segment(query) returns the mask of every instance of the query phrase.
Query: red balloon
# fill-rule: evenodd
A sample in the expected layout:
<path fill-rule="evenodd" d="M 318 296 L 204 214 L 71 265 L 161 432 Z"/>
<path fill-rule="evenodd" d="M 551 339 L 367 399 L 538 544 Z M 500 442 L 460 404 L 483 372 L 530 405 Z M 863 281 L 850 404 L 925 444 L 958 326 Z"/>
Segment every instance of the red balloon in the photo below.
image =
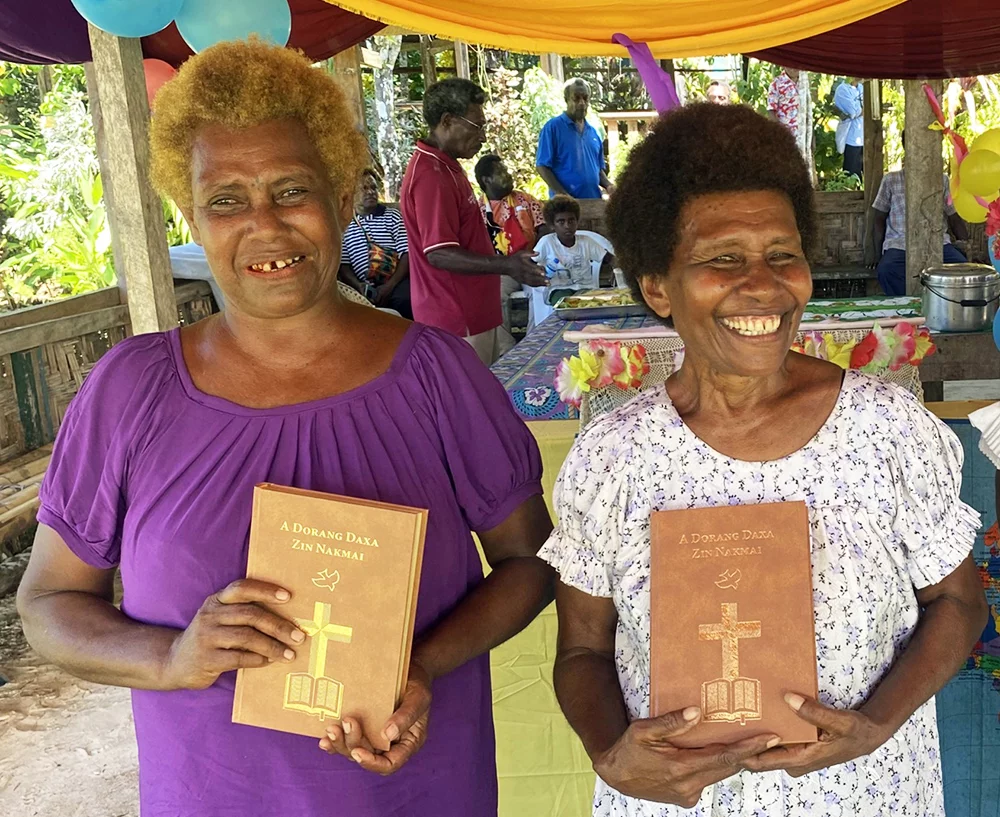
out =
<path fill-rule="evenodd" d="M 153 108 L 155 95 L 164 84 L 175 76 L 177 72 L 175 68 L 160 59 L 144 59 L 143 63 L 147 92 L 150 108 Z"/>

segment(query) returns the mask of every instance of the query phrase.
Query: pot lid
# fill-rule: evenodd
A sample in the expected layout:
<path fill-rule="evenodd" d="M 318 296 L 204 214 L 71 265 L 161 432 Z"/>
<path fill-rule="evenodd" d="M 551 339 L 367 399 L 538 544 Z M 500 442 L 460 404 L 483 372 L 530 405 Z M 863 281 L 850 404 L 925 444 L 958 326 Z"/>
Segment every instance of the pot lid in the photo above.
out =
<path fill-rule="evenodd" d="M 986 284 L 1000 284 L 1000 274 L 991 266 L 973 263 L 959 263 L 937 265 L 926 268 L 920 275 L 921 282 L 939 286 L 980 286 Z"/>

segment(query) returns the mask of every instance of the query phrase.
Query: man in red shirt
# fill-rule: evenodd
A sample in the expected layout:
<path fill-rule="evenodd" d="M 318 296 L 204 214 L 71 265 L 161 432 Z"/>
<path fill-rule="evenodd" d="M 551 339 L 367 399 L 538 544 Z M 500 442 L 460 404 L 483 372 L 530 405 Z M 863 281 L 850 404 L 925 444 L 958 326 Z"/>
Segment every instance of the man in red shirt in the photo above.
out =
<path fill-rule="evenodd" d="M 410 243 L 411 267 L 411 297 L 414 317 L 417 321 L 446 330 L 467 339 L 487 366 L 496 360 L 501 350 L 501 275 L 507 275 L 530 286 L 544 285 L 547 281 L 528 250 L 508 256 L 497 256 L 485 223 L 481 207 L 458 159 L 472 159 L 484 145 L 484 92 L 477 84 L 463 79 L 447 79 L 427 89 L 422 110 L 431 134 L 419 143 L 406 171 L 399 201 Z"/>

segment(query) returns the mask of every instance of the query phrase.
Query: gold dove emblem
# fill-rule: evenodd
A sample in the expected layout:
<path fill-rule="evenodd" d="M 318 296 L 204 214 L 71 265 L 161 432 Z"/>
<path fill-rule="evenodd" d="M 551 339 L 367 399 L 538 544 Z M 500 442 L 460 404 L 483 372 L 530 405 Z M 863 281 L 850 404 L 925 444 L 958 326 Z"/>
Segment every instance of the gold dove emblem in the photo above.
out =
<path fill-rule="evenodd" d="M 738 585 L 742 578 L 742 572 L 738 569 L 733 570 L 727 570 L 720 574 L 719 578 L 714 584 L 720 589 L 738 589 Z"/>
<path fill-rule="evenodd" d="M 335 570 L 331 573 L 327 569 L 323 569 L 311 580 L 315 586 L 333 591 L 340 580 L 340 576 L 339 571 Z"/>

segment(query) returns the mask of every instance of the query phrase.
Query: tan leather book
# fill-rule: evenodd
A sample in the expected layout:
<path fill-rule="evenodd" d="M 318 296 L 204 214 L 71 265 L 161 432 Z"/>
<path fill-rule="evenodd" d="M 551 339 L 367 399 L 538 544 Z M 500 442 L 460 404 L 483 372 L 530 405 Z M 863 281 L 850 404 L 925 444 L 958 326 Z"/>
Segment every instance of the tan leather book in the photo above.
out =
<path fill-rule="evenodd" d="M 781 503 L 656 512 L 651 517 L 651 716 L 698 705 L 703 710 L 702 722 L 675 742 L 689 749 L 715 743 L 730 743 L 761 734 L 777 734 L 786 743 L 815 742 L 818 730 L 797 716 L 783 699 L 788 692 L 817 696 L 817 673 L 810 556 L 810 539 L 806 505 L 801 502 Z"/>
<path fill-rule="evenodd" d="M 380 733 L 387 719 L 395 710 L 407 681 L 428 511 L 266 484 L 255 487 L 247 577 L 276 583 L 292 593 L 291 601 L 273 608 L 280 614 L 295 621 L 308 638 L 296 651 L 296 661 L 238 671 L 232 722 L 321 738 L 330 722 L 348 715 L 358 719 L 373 747 L 389 749 Z"/>

